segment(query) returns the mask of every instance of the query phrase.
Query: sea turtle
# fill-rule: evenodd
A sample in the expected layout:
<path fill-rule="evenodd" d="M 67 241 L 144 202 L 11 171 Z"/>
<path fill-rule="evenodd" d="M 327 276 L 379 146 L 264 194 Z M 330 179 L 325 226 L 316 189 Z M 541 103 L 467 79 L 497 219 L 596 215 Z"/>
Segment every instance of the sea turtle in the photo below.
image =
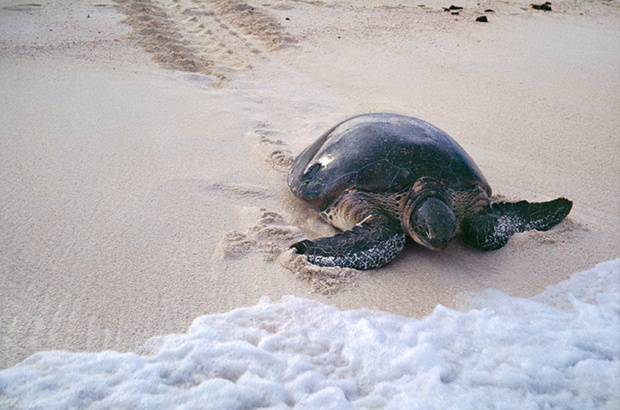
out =
<path fill-rule="evenodd" d="M 403 250 L 407 233 L 419 244 L 433 250 L 444 249 L 455 235 L 475 249 L 494 250 L 504 246 L 513 234 L 529 230 L 547 230 L 561 222 L 571 210 L 572 202 L 564 198 L 540 203 L 491 201 L 491 188 L 478 167 L 462 147 L 443 131 L 422 120 L 397 114 L 379 113 L 360 115 L 346 120 L 331 128 L 297 157 L 291 167 L 288 183 L 293 193 L 316 208 L 327 221 L 343 232 L 331 237 L 300 241 L 292 245 L 296 253 L 306 255 L 310 263 L 321 266 L 335 266 L 359 269 L 373 269 L 387 264 Z"/>

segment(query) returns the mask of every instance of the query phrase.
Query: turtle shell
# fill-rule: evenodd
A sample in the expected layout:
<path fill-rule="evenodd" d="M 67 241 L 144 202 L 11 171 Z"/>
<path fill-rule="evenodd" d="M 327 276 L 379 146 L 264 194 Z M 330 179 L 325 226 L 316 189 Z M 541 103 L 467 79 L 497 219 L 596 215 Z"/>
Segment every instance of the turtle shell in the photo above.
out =
<path fill-rule="evenodd" d="M 429 123 L 415 118 L 394 114 L 365 114 L 345 120 L 328 131 L 299 155 L 292 165 L 288 180 L 289 187 L 295 195 L 307 201 L 322 211 L 346 189 L 355 189 L 376 193 L 392 194 L 404 190 L 421 177 L 433 177 L 447 188 L 454 190 L 466 190 L 481 186 L 490 196 L 491 188 L 475 163 L 460 145 L 444 132 Z"/>

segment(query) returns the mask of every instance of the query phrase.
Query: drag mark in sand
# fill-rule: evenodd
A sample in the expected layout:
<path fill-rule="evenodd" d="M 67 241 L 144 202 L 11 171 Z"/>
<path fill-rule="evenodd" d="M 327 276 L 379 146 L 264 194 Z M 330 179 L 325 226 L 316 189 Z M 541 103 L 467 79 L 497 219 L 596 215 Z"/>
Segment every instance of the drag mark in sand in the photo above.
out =
<path fill-rule="evenodd" d="M 243 233 L 236 231 L 228 232 L 220 244 L 219 255 L 223 259 L 237 258 L 248 254 L 255 250 L 262 253 L 263 259 L 269 261 L 275 260 L 280 254 L 286 250 L 291 242 L 302 237 L 301 231 L 297 228 L 286 223 L 280 214 L 276 212 L 270 211 L 265 208 L 261 208 L 259 220 L 256 224 Z"/>
<path fill-rule="evenodd" d="M 294 37 L 287 33 L 279 22 L 271 14 L 260 7 L 249 5 L 246 1 L 240 0 L 221 0 L 217 1 L 210 1 L 214 6 L 229 22 L 246 35 L 254 36 L 260 40 L 270 51 L 284 47 L 295 42 Z"/>
<path fill-rule="evenodd" d="M 25 3 L 23 4 L 19 4 L 9 5 L 2 7 L 3 10 L 14 11 L 31 11 L 39 9 L 42 5 L 38 3 Z"/>
<path fill-rule="evenodd" d="M 242 0 L 232 1 L 153 0 L 142 0 L 138 1 L 118 0 L 118 8 L 126 17 L 124 22 L 133 28 L 132 38 L 147 51 L 152 54 L 154 60 L 168 68 L 203 74 L 213 76 L 221 81 L 228 79 L 228 73 L 250 67 L 252 60 L 258 56 L 264 58 L 267 52 L 281 48 L 294 42 L 294 38 L 286 33 L 275 17 L 261 7 L 253 6 Z"/>
<path fill-rule="evenodd" d="M 234 259 L 245 257 L 254 252 L 261 254 L 264 261 L 272 261 L 276 260 L 283 266 L 293 272 L 295 276 L 310 287 L 314 292 L 326 295 L 332 295 L 357 286 L 360 272 L 352 269 L 336 267 L 321 267 L 309 263 L 305 255 L 298 255 L 290 250 L 290 244 L 300 239 L 304 236 L 300 229 L 287 223 L 279 213 L 262 208 L 259 220 L 256 224 L 243 233 L 235 230 L 227 233 L 220 243 L 215 256 L 221 259 Z"/>
<path fill-rule="evenodd" d="M 287 145 L 285 141 L 285 132 L 273 128 L 272 123 L 265 121 L 258 121 L 251 134 L 259 139 L 260 145 L 267 147 L 268 152 L 265 158 L 266 163 L 272 168 L 280 173 L 287 174 L 294 159 L 294 155 L 287 149 Z"/>

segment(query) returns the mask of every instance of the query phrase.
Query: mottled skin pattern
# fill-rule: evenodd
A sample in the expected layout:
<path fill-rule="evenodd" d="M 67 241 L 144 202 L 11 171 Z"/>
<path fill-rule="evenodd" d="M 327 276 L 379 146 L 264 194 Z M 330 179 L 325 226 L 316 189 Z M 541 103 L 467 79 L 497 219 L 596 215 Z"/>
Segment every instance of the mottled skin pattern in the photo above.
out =
<path fill-rule="evenodd" d="M 573 203 L 563 198 L 543 203 L 490 203 L 491 188 L 479 169 L 463 148 L 441 130 L 419 119 L 393 114 L 365 114 L 343 121 L 328 131 L 299 155 L 291 167 L 288 183 L 293 193 L 310 204 L 329 222 L 343 232 L 333 237 L 302 241 L 291 246 L 299 253 L 306 255 L 311 264 L 369 269 L 385 265 L 402 251 L 407 233 L 417 242 L 431 249 L 444 249 L 455 235 L 473 247 L 487 251 L 503 247 L 513 234 L 533 229 L 546 230 L 561 222 L 570 211 Z"/>

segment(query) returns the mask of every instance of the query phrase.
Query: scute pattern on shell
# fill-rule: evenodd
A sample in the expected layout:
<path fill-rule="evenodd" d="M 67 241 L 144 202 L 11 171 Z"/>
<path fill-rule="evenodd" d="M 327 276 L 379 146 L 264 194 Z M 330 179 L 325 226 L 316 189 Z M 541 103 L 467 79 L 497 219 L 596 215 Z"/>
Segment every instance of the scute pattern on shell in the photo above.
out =
<path fill-rule="evenodd" d="M 405 189 L 421 177 L 433 177 L 448 188 L 457 190 L 470 189 L 481 186 L 490 194 L 490 187 L 477 166 L 461 146 L 444 132 L 430 124 L 418 119 L 395 114 L 367 114 L 351 118 L 337 125 L 326 133 L 297 157 L 292 166 L 288 182 L 294 194 L 322 211 L 346 189 L 354 189 L 381 194 L 392 194 Z"/>

